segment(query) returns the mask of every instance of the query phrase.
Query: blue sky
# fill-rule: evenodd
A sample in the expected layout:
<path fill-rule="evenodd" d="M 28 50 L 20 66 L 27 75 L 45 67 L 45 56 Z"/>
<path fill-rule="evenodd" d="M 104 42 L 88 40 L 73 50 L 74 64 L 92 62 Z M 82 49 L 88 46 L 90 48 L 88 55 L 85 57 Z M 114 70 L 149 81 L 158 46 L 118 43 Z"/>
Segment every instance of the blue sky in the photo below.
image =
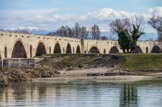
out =
<path fill-rule="evenodd" d="M 131 12 L 146 12 L 148 9 L 162 6 L 162 0 L 2 0 L 0 1 L 1 7 L 0 5 L 0 10 L 7 10 L 5 9 L 18 10 L 35 9 L 42 9 L 55 8 L 59 8 L 61 13 L 68 13 L 81 14 L 98 10 L 102 8 L 111 8 L 117 10 L 125 10 Z"/>
<path fill-rule="evenodd" d="M 63 25 L 67 25 L 72 26 L 77 22 L 84 26 L 90 27 L 94 24 L 98 24 L 101 28 L 101 30 L 105 31 L 109 31 L 109 29 L 108 25 L 113 19 L 117 18 L 132 17 L 136 15 L 141 15 L 145 17 L 146 21 L 153 15 L 162 15 L 162 0 L 0 0 L 0 15 L 1 13 L 0 20 L 1 22 L 0 29 L 8 28 L 27 27 L 32 27 L 50 30 L 55 30 L 61 26 Z M 146 25 L 146 31 L 149 32 L 155 32 L 155 31 Z"/>

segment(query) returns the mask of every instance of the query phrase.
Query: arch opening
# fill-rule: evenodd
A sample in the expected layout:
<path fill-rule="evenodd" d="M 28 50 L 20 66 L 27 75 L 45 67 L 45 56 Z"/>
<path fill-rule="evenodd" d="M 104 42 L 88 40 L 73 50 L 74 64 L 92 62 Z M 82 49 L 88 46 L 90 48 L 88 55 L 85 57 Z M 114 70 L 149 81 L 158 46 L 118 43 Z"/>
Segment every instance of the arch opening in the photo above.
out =
<path fill-rule="evenodd" d="M 77 46 L 77 50 L 76 53 L 80 53 L 80 48 L 81 47 Z"/>
<path fill-rule="evenodd" d="M 149 51 L 147 46 L 146 49 L 146 53 L 150 52 Z"/>
<path fill-rule="evenodd" d="M 69 43 L 67 46 L 66 53 L 71 53 L 71 47 Z"/>
<path fill-rule="evenodd" d="M 162 51 L 159 46 L 154 46 L 151 52 L 152 53 L 161 53 Z"/>
<path fill-rule="evenodd" d="M 7 58 L 7 47 L 5 47 L 4 52 L 4 57 Z"/>
<path fill-rule="evenodd" d="M 20 42 L 22 41 L 17 41 L 13 49 L 12 54 L 12 58 L 27 58 L 26 52 L 24 47 L 22 43 Z"/>
<path fill-rule="evenodd" d="M 46 54 L 46 50 L 44 44 L 43 43 L 39 43 L 38 48 L 37 46 L 36 56 L 43 56 L 41 55 Z"/>
<path fill-rule="evenodd" d="M 141 48 L 138 46 L 137 45 L 136 49 L 132 50 L 133 53 L 143 53 Z"/>
<path fill-rule="evenodd" d="M 55 46 L 54 51 L 54 53 L 61 53 L 61 49 L 59 44 L 58 42 Z"/>
<path fill-rule="evenodd" d="M 92 47 L 89 52 L 90 53 L 100 53 L 97 47 Z"/>
<path fill-rule="evenodd" d="M 111 48 L 109 53 L 119 53 L 119 51 L 117 47 L 115 46 L 114 46 Z"/>

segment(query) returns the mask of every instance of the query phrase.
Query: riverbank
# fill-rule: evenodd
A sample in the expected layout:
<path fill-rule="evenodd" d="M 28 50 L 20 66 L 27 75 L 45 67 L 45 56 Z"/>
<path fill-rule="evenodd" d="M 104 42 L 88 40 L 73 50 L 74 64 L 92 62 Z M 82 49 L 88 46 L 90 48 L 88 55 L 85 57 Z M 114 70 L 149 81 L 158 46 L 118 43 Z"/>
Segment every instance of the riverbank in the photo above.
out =
<path fill-rule="evenodd" d="M 162 77 L 161 73 L 162 71 L 162 54 L 116 54 L 110 55 L 88 54 L 56 54 L 54 55 L 46 55 L 42 56 L 43 60 L 37 63 L 36 62 L 35 68 L 23 68 L 19 69 L 9 68 L 4 68 L 0 73 L 0 84 L 4 85 L 4 79 L 1 77 L 5 76 L 7 77 L 9 82 L 12 81 L 18 81 L 35 80 L 38 78 L 53 78 L 53 80 L 61 80 L 60 78 L 72 80 L 85 79 L 105 80 L 108 81 L 113 80 L 111 81 L 120 80 L 125 80 L 129 81 L 133 80 L 139 80 L 145 78 L 158 78 Z"/>
<path fill-rule="evenodd" d="M 58 75 L 54 75 L 56 76 L 53 78 L 36 78 L 31 80 L 34 82 L 44 82 L 61 83 L 65 83 L 73 81 L 85 80 L 97 82 L 130 82 L 143 80 L 147 79 L 151 79 L 156 78 L 157 75 L 154 72 L 154 75 L 152 75 L 149 73 L 146 74 L 146 71 L 145 74 L 142 72 L 140 72 L 141 74 L 143 73 L 143 75 L 133 73 L 133 72 L 124 71 L 115 69 L 113 68 L 101 67 L 99 68 L 92 68 L 86 69 L 70 70 L 60 70 Z M 161 76 L 162 78 L 162 73 Z M 158 75 L 159 77 L 159 74 Z"/>

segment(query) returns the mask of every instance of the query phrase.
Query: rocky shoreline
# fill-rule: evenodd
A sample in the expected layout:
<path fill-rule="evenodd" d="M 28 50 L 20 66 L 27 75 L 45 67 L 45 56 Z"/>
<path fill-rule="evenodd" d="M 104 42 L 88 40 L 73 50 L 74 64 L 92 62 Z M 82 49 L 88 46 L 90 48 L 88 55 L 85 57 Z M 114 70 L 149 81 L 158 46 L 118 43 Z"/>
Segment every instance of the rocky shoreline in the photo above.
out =
<path fill-rule="evenodd" d="M 0 87 L 4 87 L 8 85 L 9 82 L 16 82 L 29 81 L 33 79 L 34 78 L 51 78 L 55 76 L 56 73 L 57 75 L 57 72 L 55 71 L 42 71 L 34 70 L 36 71 L 29 69 L 25 70 L 14 70 L 10 71 L 0 72 Z"/>

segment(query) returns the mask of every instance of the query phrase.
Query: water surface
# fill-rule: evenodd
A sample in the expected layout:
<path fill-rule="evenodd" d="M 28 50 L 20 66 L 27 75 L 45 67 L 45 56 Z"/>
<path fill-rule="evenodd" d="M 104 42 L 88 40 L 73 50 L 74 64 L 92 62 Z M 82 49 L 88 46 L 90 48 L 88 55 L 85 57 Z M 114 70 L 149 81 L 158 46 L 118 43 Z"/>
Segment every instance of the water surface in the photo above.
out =
<path fill-rule="evenodd" d="M 129 83 L 107 83 L 87 81 L 76 81 L 65 83 L 58 84 L 54 83 L 35 83 L 29 82 L 17 83 L 13 83 L 8 86 L 10 87 L 2 88 L 0 90 L 0 107 L 162 107 L 162 80 L 158 79 L 156 80 L 147 80 Z"/>

